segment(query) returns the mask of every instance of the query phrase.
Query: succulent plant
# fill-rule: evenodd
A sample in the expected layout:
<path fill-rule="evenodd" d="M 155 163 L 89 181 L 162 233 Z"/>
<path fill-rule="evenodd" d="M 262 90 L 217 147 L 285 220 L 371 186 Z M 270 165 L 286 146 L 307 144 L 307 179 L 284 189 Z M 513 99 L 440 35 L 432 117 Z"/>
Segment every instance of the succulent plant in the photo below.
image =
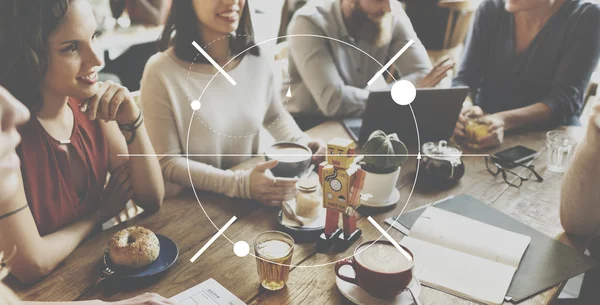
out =
<path fill-rule="evenodd" d="M 399 167 L 403 165 L 407 158 L 408 150 L 402 141 L 400 141 L 396 133 L 386 135 L 382 130 L 376 130 L 371 134 L 366 142 L 361 149 L 361 154 L 365 155 L 361 165 L 363 169 L 369 172 L 381 174 L 390 173 L 394 172 Z"/>

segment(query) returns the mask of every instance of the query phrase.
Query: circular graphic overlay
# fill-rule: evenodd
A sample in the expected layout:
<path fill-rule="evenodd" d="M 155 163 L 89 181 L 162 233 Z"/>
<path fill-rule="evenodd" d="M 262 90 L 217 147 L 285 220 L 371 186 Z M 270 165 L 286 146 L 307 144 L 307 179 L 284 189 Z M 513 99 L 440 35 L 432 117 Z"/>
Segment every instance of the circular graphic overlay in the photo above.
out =
<path fill-rule="evenodd" d="M 410 104 L 416 98 L 416 88 L 409 81 L 397 81 L 391 73 L 387 72 L 396 83 L 392 86 L 392 99 L 397 103 L 401 105 L 408 105 L 414 120 L 417 132 L 417 143 L 419 147 L 419 156 L 421 143 L 416 117 Z M 347 42 L 327 36 L 310 34 L 293 34 L 267 39 L 260 42 L 256 40 L 254 45 L 244 50 L 230 59 L 224 66 L 226 66 L 234 60 L 246 52 L 263 44 L 270 42 L 274 42 L 280 39 L 288 39 L 292 37 L 310 37 L 330 40 L 339 43 L 343 44 L 360 52 L 371 59 L 381 67 L 385 66 L 363 50 Z M 190 165 L 190 160 L 189 143 L 191 134 L 193 118 L 189 123 L 185 148 L 186 154 L 186 158 L 192 190 L 203 212 L 207 217 L 210 223 L 219 231 L 219 228 L 210 217 L 204 208 L 198 196 L 198 193 L 193 183 Z M 244 257 L 250 255 L 258 259 L 263 259 L 251 253 L 247 242 L 243 241 L 233 241 L 224 233 L 221 235 L 228 240 L 234 247 L 234 253 L 239 257 Z M 309 265 L 303 265 L 283 264 L 272 262 L 270 263 L 278 265 L 302 268 L 317 268 L 331 265 L 343 260 L 352 258 L 353 254 L 349 256 L 341 258 L 335 261 L 321 264 Z M 395 220 L 396 222 L 405 210 L 415 189 L 418 177 L 420 162 L 417 162 L 417 168 L 415 177 L 412 187 L 404 205 Z M 205 91 L 219 73 L 217 72 L 210 80 L 198 98 L 190 102 L 196 118 L 201 119 L 195 115 L 196 110 L 192 104 L 199 102 L 195 106 L 200 107 L 200 102 Z M 214 130 L 202 122 L 205 127 L 218 134 L 232 138 L 245 138 L 249 136 L 259 134 L 260 130 L 250 135 L 238 136 L 225 135 Z M 385 237 L 382 234 L 361 252 Z M 226 38 L 231 36 L 225 36 L 210 43 Z M 393 226 L 389 226 L 385 232 L 388 232 Z M 272 126 L 270 125 L 261 130 L 266 130 Z M 276 120 L 286 111 L 284 109 Z M 203 56 L 199 52 L 198 56 Z M 206 49 L 208 45 L 203 48 Z"/>
<path fill-rule="evenodd" d="M 244 257 L 248 255 L 250 250 L 249 245 L 247 242 L 243 241 L 239 241 L 235 243 L 233 249 L 236 256 L 240 257 Z"/>
<path fill-rule="evenodd" d="M 194 111 L 198 111 L 201 107 L 201 104 L 199 100 L 194 100 L 193 102 L 192 100 L 190 107 L 191 105 L 191 107 Z"/>
<path fill-rule="evenodd" d="M 398 104 L 403 106 L 411 104 L 414 100 L 416 96 L 416 89 L 414 85 L 410 82 L 405 80 L 400 80 L 395 83 L 392 87 L 391 91 L 391 95 L 394 102 Z"/>
<path fill-rule="evenodd" d="M 254 45 L 242 51 L 233 57 L 222 66 L 218 66 L 205 50 L 211 45 L 223 39 L 228 39 L 240 34 L 233 33 L 219 38 L 212 41 L 205 46 L 200 47 L 195 41 L 191 44 L 199 50 L 188 70 L 187 76 L 186 93 L 195 118 L 205 127 L 210 131 L 220 136 L 231 139 L 247 139 L 258 135 L 262 132 L 269 131 L 270 128 L 275 125 L 286 111 L 285 109 L 291 97 L 290 87 L 287 87 L 287 94 L 280 99 L 283 105 L 281 110 L 274 120 L 270 124 L 251 129 L 241 133 L 237 133 L 227 132 L 211 126 L 204 120 L 202 114 L 198 111 L 201 105 L 200 102 L 217 76 L 223 76 L 227 79 L 232 79 L 228 84 L 227 91 L 231 93 L 237 90 L 243 90 L 244 86 L 238 86 L 237 82 L 229 75 L 232 71 L 227 68 L 230 64 L 253 48 L 263 45 L 272 48 L 261 48 L 261 54 L 260 56 L 272 56 L 276 58 L 278 57 L 272 54 L 278 54 L 276 40 L 272 39 L 260 42 L 256 40 Z M 206 85 L 202 85 L 203 88 L 195 87 L 190 81 L 192 78 L 192 68 L 196 59 L 205 56 L 218 71 L 210 79 Z M 280 73 L 283 75 L 274 75 L 274 79 L 290 79 L 287 69 L 283 69 L 285 61 L 276 59 L 273 63 L 276 68 L 271 72 Z M 195 98 L 190 92 L 192 90 L 201 90 L 199 97 Z M 209 108 L 215 105 L 210 103 L 216 101 L 204 101 L 203 106 Z M 256 37 L 241 35 L 255 39 Z M 277 88 L 283 90 L 283 85 L 282 88 Z M 267 52 L 267 50 L 274 53 Z"/>

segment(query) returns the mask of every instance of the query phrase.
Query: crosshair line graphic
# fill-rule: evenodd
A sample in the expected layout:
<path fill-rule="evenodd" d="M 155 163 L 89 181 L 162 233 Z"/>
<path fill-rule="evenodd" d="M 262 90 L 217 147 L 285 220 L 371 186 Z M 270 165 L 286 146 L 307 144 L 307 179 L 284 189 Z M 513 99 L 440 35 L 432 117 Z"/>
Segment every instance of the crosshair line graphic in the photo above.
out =
<path fill-rule="evenodd" d="M 356 50 L 360 52 L 372 60 L 380 66 L 385 67 L 378 60 L 363 50 L 345 41 L 323 35 L 309 34 L 295 34 L 293 35 L 284 35 L 264 40 L 247 48 L 231 58 L 224 66 L 225 66 L 246 52 L 263 44 L 280 39 L 284 39 L 294 37 L 308 37 L 326 39 L 340 43 Z M 192 191 L 203 212 L 207 217 L 210 223 L 216 228 L 219 229 L 212 220 L 203 206 L 201 202 L 197 191 L 193 184 L 192 174 L 190 166 L 191 158 L 186 158 L 188 169 L 188 175 L 189 179 L 192 184 Z M 418 179 L 420 166 L 420 162 L 417 162 L 417 169 L 414 181 L 405 204 L 399 214 L 400 216 L 406 209 L 415 189 L 416 183 Z M 308 266 L 302 265 L 293 265 L 274 263 L 272 264 L 301 268 L 311 268 L 322 267 L 334 264 L 338 261 L 351 258 L 352 255 L 333 262 Z M 417 143 L 420 150 L 421 147 L 421 142 L 417 120 L 411 105 L 408 106 L 412 114 L 414 123 L 417 129 Z M 189 152 L 190 137 L 191 133 L 193 120 L 190 120 L 185 143 L 185 150 Z M 200 101 L 206 90 L 214 79 L 219 73 L 215 73 L 205 87 L 197 100 Z M 379 239 L 384 238 L 381 236 L 370 245 L 361 250 L 359 253 L 365 250 L 372 245 L 376 243 Z M 223 234 L 224 239 L 225 237 L 232 245 L 236 245 L 227 235 Z M 394 81 L 397 81 L 394 76 L 384 69 L 383 74 L 387 72 Z M 258 259 L 263 259 L 251 253 L 248 254 Z M 391 225 L 386 231 L 392 229 Z M 189 156 L 189 154 L 185 154 L 184 156 Z"/>
<path fill-rule="evenodd" d="M 391 58 L 389 62 L 384 65 L 368 82 L 368 86 L 371 86 L 376 80 L 379 77 L 397 60 L 414 42 L 411 38 L 408 43 Z"/>
<path fill-rule="evenodd" d="M 233 78 L 227 73 L 222 68 L 222 67 L 218 65 L 210 55 L 194 41 L 193 40 L 192 44 L 217 70 L 234 86 L 237 84 Z"/>
<path fill-rule="evenodd" d="M 261 157 L 266 155 L 262 154 L 257 154 L 118 154 L 117 157 L 178 157 L 176 156 L 185 157 L 232 157 L 246 157 L 244 156 L 253 157 Z M 355 155 L 342 154 L 334 156 L 359 157 L 381 157 L 394 156 L 415 157 L 419 158 L 422 157 L 422 154 L 361 154 Z M 307 157 L 305 156 L 325 157 L 329 155 L 325 154 L 268 154 L 269 156 L 276 157 Z M 440 154 L 434 156 L 438 157 L 489 157 L 489 154 Z"/>
<path fill-rule="evenodd" d="M 413 257 L 398 244 L 376 221 L 370 216 L 367 217 L 369 218 L 367 218 L 372 225 L 385 237 L 391 242 L 393 246 L 397 248 L 409 261 L 413 261 Z"/>
<path fill-rule="evenodd" d="M 238 218 L 234 215 L 222 228 L 218 230 L 217 234 L 215 234 L 189 261 L 193 263 L 218 237 L 224 233 L 224 231 Z"/>

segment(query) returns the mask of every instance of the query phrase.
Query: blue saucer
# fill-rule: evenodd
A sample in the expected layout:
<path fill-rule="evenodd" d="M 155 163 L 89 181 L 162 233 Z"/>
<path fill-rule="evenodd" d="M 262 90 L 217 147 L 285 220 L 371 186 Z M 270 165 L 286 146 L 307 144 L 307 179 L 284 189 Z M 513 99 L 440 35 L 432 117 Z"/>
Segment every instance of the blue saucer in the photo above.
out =
<path fill-rule="evenodd" d="M 156 234 L 160 244 L 160 250 L 158 258 L 148 266 L 141 268 L 127 268 L 115 266 L 110 259 L 107 248 L 104 254 L 104 265 L 114 271 L 114 277 L 125 278 L 142 278 L 152 276 L 163 272 L 170 268 L 177 260 L 179 253 L 177 245 L 169 238 L 162 235 Z"/>

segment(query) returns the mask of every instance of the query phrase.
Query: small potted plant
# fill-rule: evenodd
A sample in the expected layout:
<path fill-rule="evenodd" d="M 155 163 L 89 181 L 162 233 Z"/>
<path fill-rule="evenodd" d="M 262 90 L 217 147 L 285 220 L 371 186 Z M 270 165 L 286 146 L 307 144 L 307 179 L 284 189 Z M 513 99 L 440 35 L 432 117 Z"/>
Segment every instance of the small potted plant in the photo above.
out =
<path fill-rule="evenodd" d="M 381 130 L 376 130 L 371 134 L 366 142 L 361 149 L 361 154 L 365 155 L 361 163 L 361 168 L 366 171 L 366 175 L 362 195 L 364 205 L 373 206 L 387 206 L 396 203 L 399 199 L 399 192 L 395 187 L 398 179 L 401 167 L 407 159 L 407 148 L 395 133 L 387 135 Z"/>

